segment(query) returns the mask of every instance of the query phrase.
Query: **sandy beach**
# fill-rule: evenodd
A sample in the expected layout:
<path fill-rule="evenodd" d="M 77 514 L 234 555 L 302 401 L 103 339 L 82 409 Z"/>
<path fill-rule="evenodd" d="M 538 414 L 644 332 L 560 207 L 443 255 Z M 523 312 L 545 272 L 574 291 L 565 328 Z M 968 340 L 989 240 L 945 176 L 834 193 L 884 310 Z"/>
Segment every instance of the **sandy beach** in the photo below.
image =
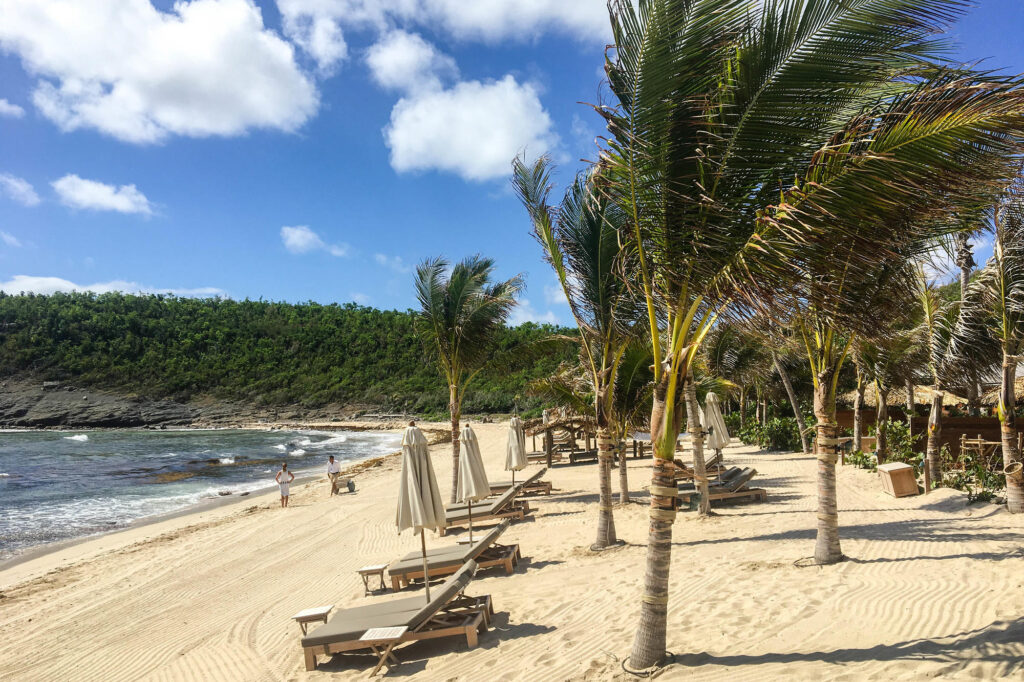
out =
<path fill-rule="evenodd" d="M 768 503 L 717 507 L 717 515 L 704 521 L 683 513 L 675 525 L 668 644 L 677 661 L 662 672 L 661 679 L 821 679 L 1020 678 L 1024 672 L 1024 521 L 990 504 L 967 505 L 963 494 L 948 490 L 898 500 L 884 494 L 874 474 L 845 466 L 838 472 L 843 549 L 850 560 L 830 567 L 800 567 L 813 550 L 815 516 L 814 459 L 800 454 L 764 454 L 734 443 L 726 452 L 727 463 L 757 467 L 757 483 L 768 490 Z M 292 613 L 327 603 L 340 608 L 394 596 L 364 597 L 357 567 L 392 560 L 419 545 L 412 533 L 398 535 L 393 524 L 399 459 L 393 457 L 357 475 L 358 493 L 330 498 L 324 480 L 293 486 L 291 508 L 279 510 L 276 492 L 78 543 L 0 571 L 0 680 L 364 680 L 374 661 L 368 656 L 322 657 L 320 670 L 306 673 Z M 494 570 L 480 574 L 468 592 L 491 595 L 498 615 L 474 651 L 454 639 L 408 645 L 398 650 L 400 661 L 385 677 L 421 680 L 633 680 L 620 666 L 631 645 L 644 566 L 650 458 L 628 463 L 635 503 L 615 510 L 615 522 L 624 546 L 598 554 L 588 551 L 596 526 L 596 465 L 557 466 L 547 474 L 555 494 L 530 501 L 536 513 L 509 528 L 502 542 L 519 542 L 524 559 L 513 576 Z M 489 474 L 504 479 L 505 426 L 475 425 Z M 445 493 L 450 475 L 450 445 L 432 447 L 438 480 Z M 428 536 L 428 547 L 453 543 L 452 537 Z"/>

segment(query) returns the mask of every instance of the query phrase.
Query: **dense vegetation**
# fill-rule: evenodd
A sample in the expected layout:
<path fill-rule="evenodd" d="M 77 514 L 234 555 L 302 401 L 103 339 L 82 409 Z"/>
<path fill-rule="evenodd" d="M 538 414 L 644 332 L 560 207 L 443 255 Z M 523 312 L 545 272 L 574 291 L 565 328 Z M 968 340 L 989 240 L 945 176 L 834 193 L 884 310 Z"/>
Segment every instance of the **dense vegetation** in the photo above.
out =
<path fill-rule="evenodd" d="M 328 305 L 127 295 L 74 293 L 47 295 L 0 295 L 0 376 L 30 373 L 43 379 L 71 379 L 84 385 L 122 389 L 153 397 L 172 397 L 181 400 L 203 395 L 247 401 L 259 405 L 299 404 L 311 408 L 333 403 L 374 405 L 389 410 L 406 409 L 427 415 L 444 411 L 449 392 L 417 333 L 412 312 L 383 311 L 354 304 Z M 576 351 L 567 347 L 507 366 L 484 370 L 467 392 L 467 412 L 509 411 L 518 395 L 520 408 L 535 407 L 522 391 L 529 380 L 549 375 Z M 497 346 L 504 351 L 536 341 L 560 330 L 528 323 L 501 331 Z"/>

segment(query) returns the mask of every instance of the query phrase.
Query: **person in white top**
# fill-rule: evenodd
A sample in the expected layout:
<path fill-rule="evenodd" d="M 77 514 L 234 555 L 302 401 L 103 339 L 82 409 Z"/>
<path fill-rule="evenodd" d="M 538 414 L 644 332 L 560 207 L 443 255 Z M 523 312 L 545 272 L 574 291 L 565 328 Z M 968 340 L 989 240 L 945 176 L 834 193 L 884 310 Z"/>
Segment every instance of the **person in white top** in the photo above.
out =
<path fill-rule="evenodd" d="M 287 470 L 287 463 L 284 462 L 281 469 L 275 477 L 275 481 L 279 484 L 281 497 L 281 507 L 284 508 L 288 506 L 289 492 L 289 485 L 295 478 L 294 474 Z"/>
<path fill-rule="evenodd" d="M 327 467 L 327 474 L 330 484 L 330 495 L 332 496 L 338 493 L 337 482 L 341 469 L 340 464 L 335 459 L 333 455 L 330 455 Z"/>

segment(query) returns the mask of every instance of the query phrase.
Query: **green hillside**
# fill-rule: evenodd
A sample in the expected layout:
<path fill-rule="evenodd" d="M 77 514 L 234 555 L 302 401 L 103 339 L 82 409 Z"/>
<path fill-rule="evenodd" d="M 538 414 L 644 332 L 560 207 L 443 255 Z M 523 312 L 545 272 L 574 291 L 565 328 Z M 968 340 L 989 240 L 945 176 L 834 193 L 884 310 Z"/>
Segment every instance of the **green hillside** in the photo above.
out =
<path fill-rule="evenodd" d="M 415 330 L 412 312 L 383 311 L 354 304 L 330 305 L 126 295 L 73 293 L 48 295 L 0 295 L 0 376 L 30 373 L 44 379 L 73 380 L 83 385 L 126 390 L 152 397 L 172 397 L 183 401 L 201 395 L 244 401 L 263 406 L 292 404 L 315 407 L 331 403 L 369 403 L 385 409 L 407 409 L 422 413 L 438 413 L 447 407 L 447 390 Z M 506 367 L 483 372 L 470 391 L 465 406 L 467 412 L 509 411 L 517 394 L 523 409 L 534 406 L 523 390 L 528 380 L 549 374 L 575 350 L 564 348 Z M 503 331 L 499 344 L 502 349 L 516 348 L 563 330 L 529 323 Z"/>

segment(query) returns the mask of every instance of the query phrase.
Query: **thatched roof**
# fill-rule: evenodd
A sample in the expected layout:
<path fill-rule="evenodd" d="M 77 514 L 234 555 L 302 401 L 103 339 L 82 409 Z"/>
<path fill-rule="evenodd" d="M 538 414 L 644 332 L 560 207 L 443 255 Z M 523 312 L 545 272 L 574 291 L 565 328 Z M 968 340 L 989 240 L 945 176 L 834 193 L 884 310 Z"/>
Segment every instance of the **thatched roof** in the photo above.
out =
<path fill-rule="evenodd" d="M 596 421 L 593 417 L 573 415 L 562 417 L 558 417 L 553 419 L 546 424 L 531 420 L 531 424 L 525 426 L 525 433 L 530 436 L 543 433 L 550 430 L 581 430 L 588 433 L 596 434 Z"/>
<path fill-rule="evenodd" d="M 995 385 L 987 388 L 982 394 L 980 398 L 980 402 L 985 405 L 998 405 L 1000 386 Z M 1015 381 L 1014 389 L 1017 403 L 1024 401 L 1024 377 L 1018 376 Z"/>
<path fill-rule="evenodd" d="M 906 391 L 904 387 L 895 387 L 888 394 L 887 404 L 891 407 L 906 407 Z M 914 404 L 930 405 L 932 400 L 933 388 L 926 386 L 914 386 Z M 877 398 L 874 384 L 870 384 L 865 388 L 864 397 L 864 405 L 872 408 L 877 407 Z M 946 391 L 943 400 L 944 406 L 951 406 L 967 402 L 967 399 Z M 852 405 L 856 397 L 856 391 L 853 390 L 839 396 L 843 402 Z"/>

